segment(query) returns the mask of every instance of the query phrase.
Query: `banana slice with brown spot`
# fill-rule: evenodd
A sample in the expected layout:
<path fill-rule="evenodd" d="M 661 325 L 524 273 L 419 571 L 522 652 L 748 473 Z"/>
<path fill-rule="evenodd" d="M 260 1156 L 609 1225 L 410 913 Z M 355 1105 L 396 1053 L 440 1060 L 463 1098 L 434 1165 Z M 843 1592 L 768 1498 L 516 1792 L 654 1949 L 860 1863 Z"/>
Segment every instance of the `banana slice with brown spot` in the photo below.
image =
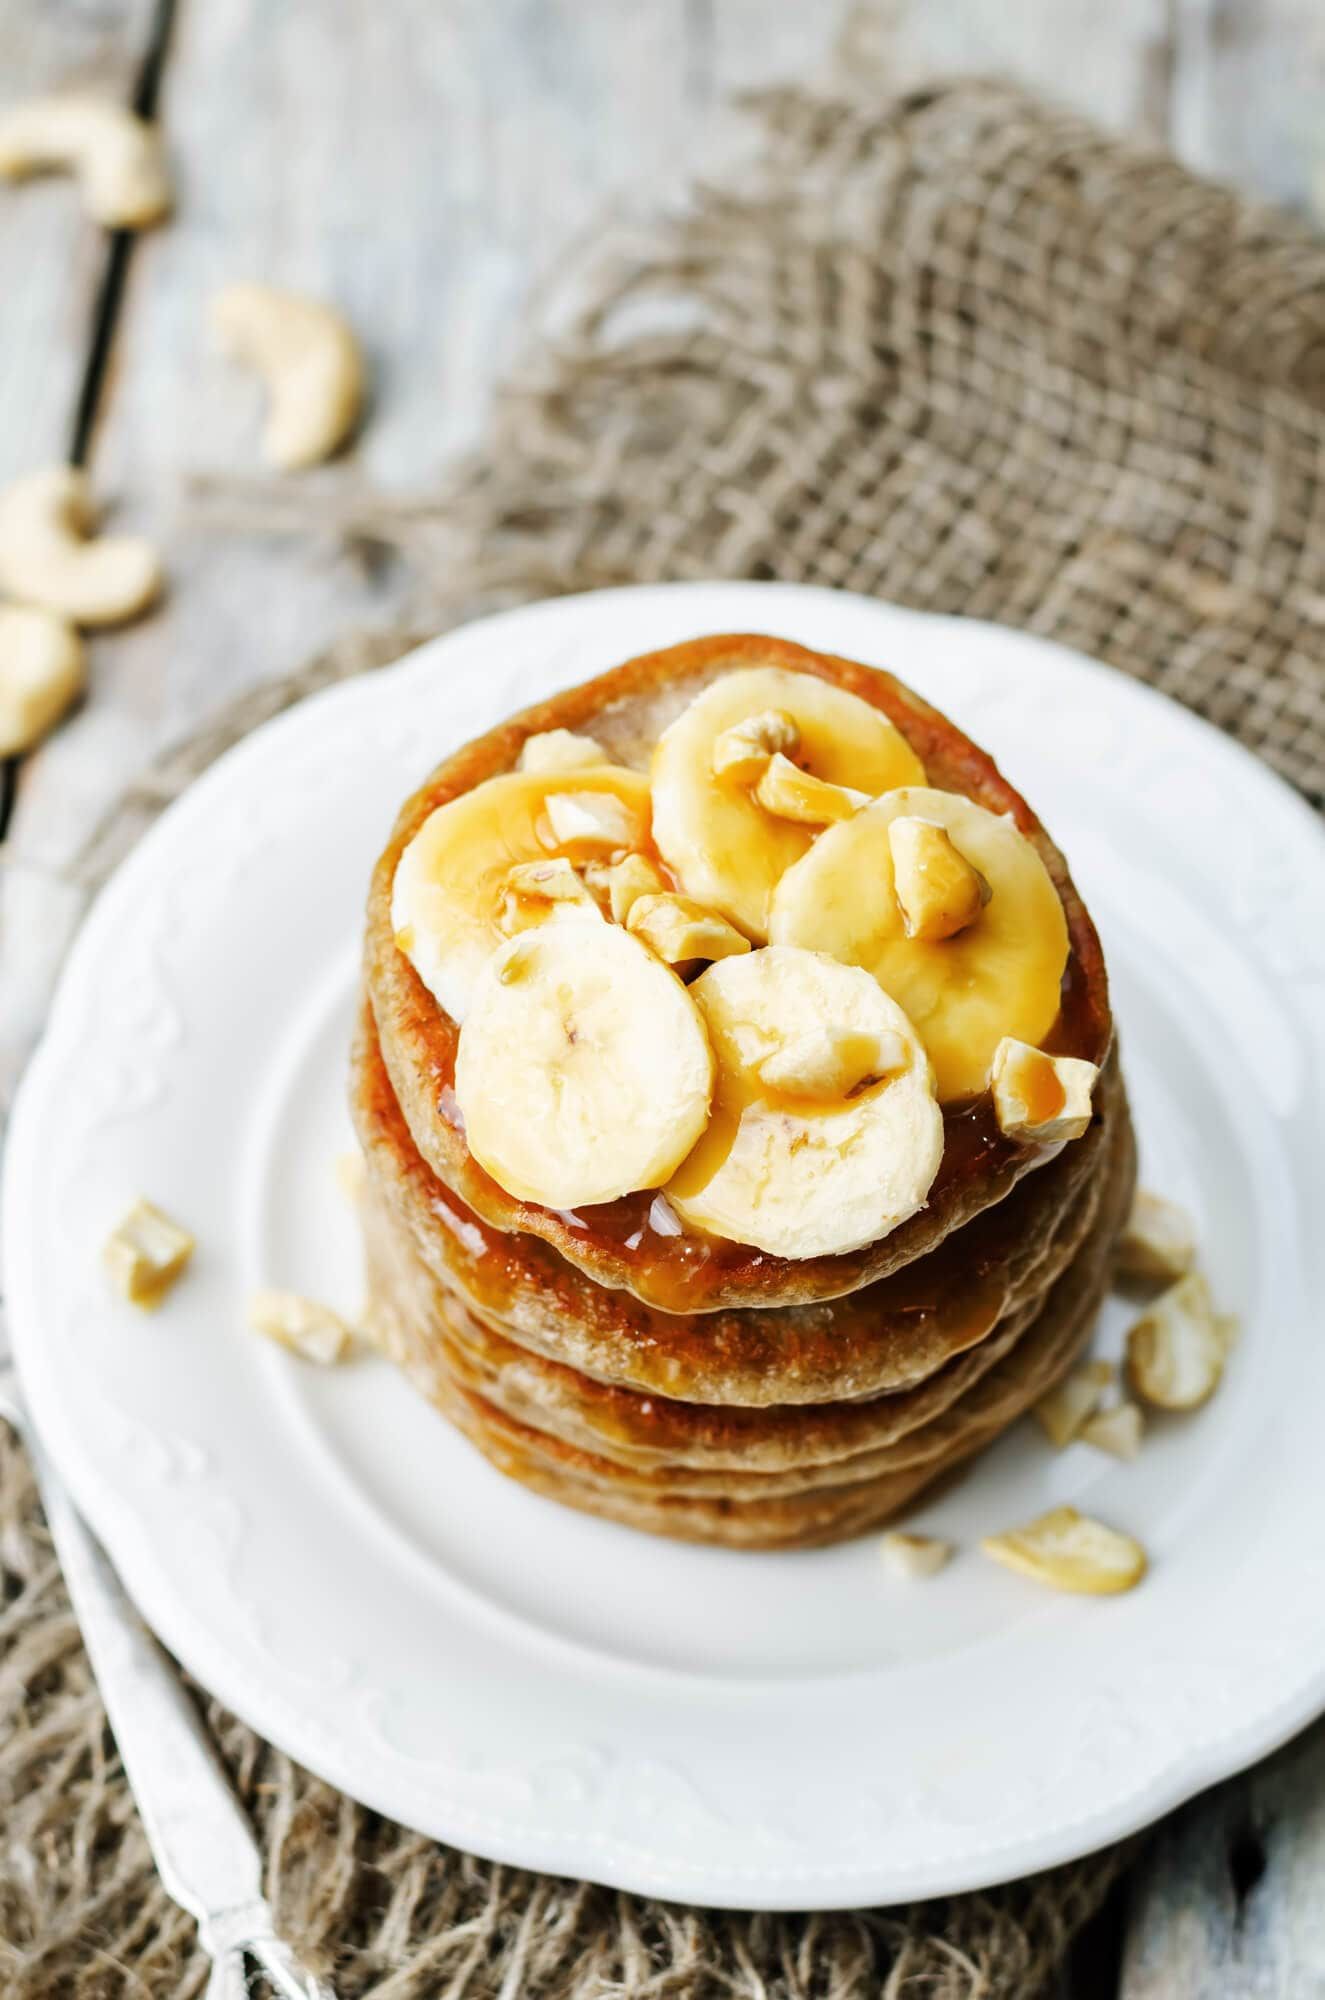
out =
<path fill-rule="evenodd" d="M 627 931 L 611 923 L 580 926 L 549 924 L 516 937 L 491 956 L 474 983 L 473 1002 L 459 1037 L 454 1083 L 471 1155 L 510 1195 L 557 1209 L 597 1204 L 662 1184 L 689 1153 L 708 1121 L 714 1063 L 699 1012 L 682 982 Z"/>
<path fill-rule="evenodd" d="M 821 952 L 868 970 L 913 1020 L 933 1063 L 941 1102 L 976 1095 L 985 1089 L 993 1056 L 1006 1036 L 1034 1044 L 1042 1041 L 1057 1016 L 1068 949 L 1067 918 L 1042 858 L 1009 817 L 995 815 L 957 793 L 908 786 L 892 790 L 825 832 L 779 880 L 772 898 L 769 931 L 771 941 Z M 944 828 L 960 855 L 988 886 L 988 897 L 959 932 L 936 940 L 910 936 L 896 895 L 892 830 L 896 822 L 918 818 Z"/>

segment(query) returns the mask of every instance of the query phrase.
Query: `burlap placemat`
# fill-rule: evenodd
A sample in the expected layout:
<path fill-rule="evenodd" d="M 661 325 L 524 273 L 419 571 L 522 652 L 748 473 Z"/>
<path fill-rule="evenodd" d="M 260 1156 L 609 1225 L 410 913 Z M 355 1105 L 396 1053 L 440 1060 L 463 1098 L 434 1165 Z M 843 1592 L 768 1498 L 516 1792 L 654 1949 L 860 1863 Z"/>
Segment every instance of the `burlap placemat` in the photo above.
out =
<path fill-rule="evenodd" d="M 339 525 L 405 551 L 421 578 L 420 630 L 503 601 L 608 583 L 717 576 L 802 579 L 1006 621 L 1068 641 L 1188 702 L 1245 740 L 1318 801 L 1325 792 L 1325 249 L 1291 225 L 1000 86 L 968 83 L 870 109 L 783 95 L 764 101 L 761 163 L 743 186 L 701 190 L 685 220 L 618 246 L 587 278 L 589 303 L 562 338 L 541 348 L 503 398 L 481 458 L 437 496 L 413 505 L 354 502 Z M 921 1994 L 929 2000 L 1020 2000 L 1037 1992 L 1121 1865 L 1116 1852 L 983 1896 L 812 1919 L 711 1914 L 497 1868 L 401 1831 L 316 1782 L 212 1705 L 208 1715 L 269 1855 L 269 1889 L 289 1937 L 347 1996 L 423 2000 L 423 1996 L 742 1996 L 742 2000 Z M 23 1458 L 6 1433 L 0 1449 L 0 1822 L 0 1973 L 13 2000 L 194 1995 L 207 1975 L 191 1926 L 158 1887 L 39 1520 Z M 401 633 L 350 642 L 290 681 L 251 697 L 146 776 L 84 857 L 94 881 L 154 814 L 244 729 L 320 684 L 395 656 Z"/>

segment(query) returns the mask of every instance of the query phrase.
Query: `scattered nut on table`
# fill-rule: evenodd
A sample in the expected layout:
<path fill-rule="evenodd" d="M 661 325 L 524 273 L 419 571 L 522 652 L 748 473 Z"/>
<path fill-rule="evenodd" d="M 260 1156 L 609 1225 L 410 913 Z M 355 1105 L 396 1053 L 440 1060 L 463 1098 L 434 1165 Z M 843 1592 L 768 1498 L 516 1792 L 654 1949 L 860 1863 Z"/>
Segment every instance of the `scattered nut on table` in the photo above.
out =
<path fill-rule="evenodd" d="M 329 1307 L 298 1293 L 275 1289 L 262 1289 L 252 1295 L 249 1302 L 249 1320 L 253 1329 L 306 1360 L 321 1365 L 330 1365 L 344 1360 L 353 1348 L 355 1336 L 349 1325 Z"/>
<path fill-rule="evenodd" d="M 1146 1574 L 1147 1560 L 1143 1546 L 1132 1537 L 1079 1512 L 1075 1507 L 1060 1505 L 1022 1527 L 983 1539 L 981 1546 L 992 1559 L 1043 1584 L 1066 1592 L 1095 1595 L 1120 1593 L 1132 1588 Z"/>
<path fill-rule="evenodd" d="M 1193 1269 L 1196 1256 L 1196 1239 L 1191 1219 L 1180 1206 L 1143 1189 L 1138 1191 L 1127 1223 L 1117 1244 L 1116 1267 L 1120 1276 L 1136 1281 L 1162 1283 L 1177 1280 Z"/>
<path fill-rule="evenodd" d="M 86 474 L 76 467 L 54 466 L 25 475 L 0 492 L 0 588 L 21 602 L 40 606 L 85 627 L 119 624 L 146 610 L 158 596 L 163 582 L 161 564 L 153 546 L 141 537 L 96 535 L 96 509 Z"/>
<path fill-rule="evenodd" d="M 110 228 L 142 229 L 164 218 L 171 209 L 171 185 L 159 130 L 123 106 L 92 95 L 69 93 L 38 97 L 0 112 L 0 175 L 16 180 L 52 170 L 76 173 L 87 211 L 96 221 Z"/>
<path fill-rule="evenodd" d="M 269 462 L 283 471 L 305 468 L 329 458 L 344 444 L 359 420 L 364 396 L 364 366 L 357 338 L 343 316 L 324 303 L 263 284 L 244 282 L 226 286 L 213 299 L 212 317 L 221 341 L 234 359 L 253 368 L 263 380 L 269 400 L 262 447 Z"/>
<path fill-rule="evenodd" d="M 1033 1406 L 1033 1413 L 1056 1449 L 1063 1449 L 1077 1437 L 1098 1407 L 1113 1375 L 1112 1364 L 1097 1359 L 1075 1368 Z"/>
<path fill-rule="evenodd" d="M 1194 1410 L 1210 1398 L 1222 1377 L 1227 1351 L 1227 1335 L 1215 1313 L 1206 1279 L 1193 1271 L 1159 1295 L 1129 1329 L 1126 1338 L 1127 1377 L 1136 1393 L 1154 1406 L 1171 1411 Z"/>
<path fill-rule="evenodd" d="M 195 1237 L 147 1199 L 138 1199 L 103 1246 L 103 1260 L 117 1290 L 129 1302 L 148 1309 L 155 1308 L 181 1276 L 195 1249 Z"/>
<path fill-rule="evenodd" d="M 881 1547 L 885 1562 L 897 1574 L 911 1578 L 932 1577 L 945 1566 L 954 1552 L 954 1543 L 940 1537 L 894 1530 L 883 1534 Z"/>
<path fill-rule="evenodd" d="M 74 628 L 48 610 L 30 606 L 0 605 L 0 756 L 22 753 L 37 744 L 81 693 L 86 681 L 86 659 L 83 644 Z"/>

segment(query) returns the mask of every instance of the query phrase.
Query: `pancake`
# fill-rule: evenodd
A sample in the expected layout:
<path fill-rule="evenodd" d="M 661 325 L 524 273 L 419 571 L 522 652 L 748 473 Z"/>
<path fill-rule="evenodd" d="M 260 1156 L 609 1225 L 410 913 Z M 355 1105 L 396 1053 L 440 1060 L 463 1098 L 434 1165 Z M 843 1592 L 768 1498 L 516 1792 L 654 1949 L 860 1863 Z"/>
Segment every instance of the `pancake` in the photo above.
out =
<path fill-rule="evenodd" d="M 546 1497 L 626 1525 L 677 1538 L 748 1549 L 805 1547 L 836 1541 L 881 1525 L 915 1500 L 925 1488 L 984 1449 L 1062 1377 L 1090 1340 L 1099 1306 L 1110 1284 L 1114 1240 L 1132 1198 L 1135 1158 L 1129 1129 L 1123 1128 L 1111 1163 L 1106 1198 L 1088 1241 L 1054 1286 L 1032 1324 L 1003 1359 L 931 1423 L 913 1435 L 902 1453 L 883 1459 L 868 1454 L 863 1477 L 825 1480 L 821 1466 L 802 1468 L 800 1484 L 789 1474 L 758 1478 L 729 1474 L 726 1482 L 672 1467 L 669 1476 L 626 1468 L 516 1420 L 432 1361 L 424 1387 L 429 1397 L 498 1470 Z M 382 1303 L 378 1325 L 387 1348 L 409 1370 L 406 1335 L 391 1300 Z"/>
<path fill-rule="evenodd" d="M 1112 1207 L 1101 1224 L 1108 1188 L 1131 1141 L 1125 1119 L 1115 1121 L 1110 1171 L 1091 1180 L 1064 1214 L 1048 1247 L 1038 1287 L 981 1342 L 910 1390 L 852 1402 L 752 1407 L 699 1404 L 603 1384 L 567 1365 L 521 1347 L 476 1315 L 423 1265 L 372 1183 L 366 1191 L 364 1223 L 371 1299 L 392 1301 L 402 1361 L 417 1384 L 426 1384 L 432 1366 L 444 1368 L 460 1383 L 514 1418 L 630 1468 L 686 1466 L 708 1470 L 776 1471 L 787 1466 L 834 1465 L 864 1452 L 894 1445 L 944 1411 L 1007 1353 L 1041 1308 L 1049 1290 L 1099 1226 L 1115 1227 Z"/>
<path fill-rule="evenodd" d="M 660 1233 L 651 1223 L 652 1198 L 648 1192 L 574 1213 L 511 1198 L 480 1168 L 467 1149 L 453 1087 L 458 1030 L 395 944 L 390 898 L 397 861 L 414 834 L 436 806 L 513 767 L 525 738 L 554 728 L 593 733 L 620 762 L 643 768 L 662 729 L 706 684 L 734 668 L 773 664 L 832 681 L 879 709 L 901 730 L 924 763 L 931 785 L 964 794 L 995 813 L 1006 813 L 1041 854 L 1064 906 L 1070 945 L 1059 1016 L 1045 1046 L 1102 1064 L 1112 1043 L 1107 984 L 1098 939 L 1062 858 L 1024 800 L 1004 780 L 991 760 L 949 721 L 886 673 L 770 638 L 737 636 L 701 640 L 642 657 L 525 712 L 446 759 L 405 805 L 374 873 L 366 918 L 365 981 L 385 1069 L 418 1154 L 446 1190 L 489 1229 L 539 1238 L 585 1276 L 677 1315 L 733 1307 L 787 1307 L 837 1299 L 904 1269 L 1009 1195 L 1024 1176 L 1046 1171 L 1044 1150 L 1007 1140 L 997 1129 L 988 1096 L 945 1108 L 945 1153 L 925 1207 L 885 1237 L 849 1254 L 790 1261 L 743 1245 L 689 1233 Z M 869 1394 L 879 1383 L 866 1380 L 855 1393 Z"/>
<path fill-rule="evenodd" d="M 804 1305 L 669 1315 L 622 1290 L 598 1286 L 540 1237 L 494 1229 L 471 1210 L 427 1166 L 414 1144 L 386 1072 L 371 1016 L 364 1016 L 352 1059 L 351 1111 L 372 1180 L 387 1208 L 400 1217 L 418 1257 L 439 1284 L 458 1293 L 468 1309 L 518 1345 L 606 1384 L 679 1401 L 753 1407 L 862 1399 L 913 1387 L 980 1342 L 1041 1289 L 1060 1222 L 1106 1158 L 1113 1126 L 1126 1121 L 1126 1102 L 1116 1055 L 1111 1052 L 1096 1090 L 1092 1129 L 927 1256 L 845 1298 Z"/>

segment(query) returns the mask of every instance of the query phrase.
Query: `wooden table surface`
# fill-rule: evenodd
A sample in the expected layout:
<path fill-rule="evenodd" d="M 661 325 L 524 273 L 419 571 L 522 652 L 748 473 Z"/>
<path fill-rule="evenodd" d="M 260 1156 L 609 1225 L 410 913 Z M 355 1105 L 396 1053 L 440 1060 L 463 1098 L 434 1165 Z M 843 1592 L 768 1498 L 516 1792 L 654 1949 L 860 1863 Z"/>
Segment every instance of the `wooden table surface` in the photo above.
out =
<path fill-rule="evenodd" d="M 405 606 L 409 579 L 391 567 L 365 569 L 310 540 L 268 541 L 227 531 L 189 497 L 196 475 L 254 473 L 259 404 L 253 384 L 220 362 L 207 336 L 206 300 L 224 280 L 254 276 L 337 298 L 369 340 L 376 407 L 354 454 L 307 478 L 313 496 L 365 477 L 386 491 L 420 490 L 481 428 L 491 387 L 513 350 L 527 296 L 573 238 L 610 207 L 648 202 L 711 152 L 733 90 L 826 73 L 836 59 L 886 89 L 964 70 L 1002 70 L 1077 104 L 1108 125 L 1163 141 L 1196 167 L 1311 213 L 1325 206 L 1325 4 L 1311 0 L 309 0 L 4 0 L 0 8 L 0 102 L 65 84 L 90 87 L 161 115 L 178 188 L 174 222 L 136 239 L 109 237 L 84 220 L 71 182 L 50 179 L 0 193 L 0 482 L 49 461 L 86 462 L 119 523 L 144 528 L 164 548 L 171 591 L 157 615 L 93 645 L 91 699 L 47 744 L 6 775 L 0 950 L 0 1104 L 8 1098 L 78 906 L 57 875 L 125 781 L 154 752 L 245 686 L 289 670 L 347 627 L 389 623 Z M 1325 1995 L 1325 1733 L 1318 1729 L 1270 1764 L 1177 1814 L 1077 1952 L 1063 1992 L 1151 2000 L 1315 2000 Z"/>

